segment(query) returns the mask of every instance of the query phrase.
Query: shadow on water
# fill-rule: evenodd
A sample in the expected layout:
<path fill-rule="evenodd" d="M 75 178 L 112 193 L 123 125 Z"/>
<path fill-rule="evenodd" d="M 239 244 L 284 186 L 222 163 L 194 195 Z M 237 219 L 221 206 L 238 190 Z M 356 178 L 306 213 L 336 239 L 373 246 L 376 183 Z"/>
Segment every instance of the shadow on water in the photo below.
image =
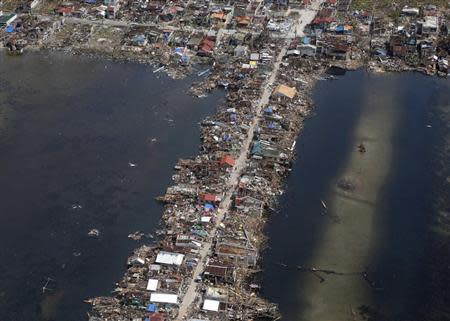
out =
<path fill-rule="evenodd" d="M 350 73 L 336 82 L 317 83 L 314 93 L 317 115 L 306 122 L 305 129 L 298 140 L 297 153 L 299 157 L 287 182 L 286 194 L 281 198 L 279 209 L 271 218 L 268 225 L 269 247 L 264 256 L 263 293 L 267 298 L 279 304 L 284 320 L 312 320 L 315 312 L 332 320 L 365 319 L 383 321 L 449 320 L 445 301 L 433 293 L 443 293 L 442 297 L 448 297 L 448 287 L 444 281 L 449 279 L 450 272 L 444 271 L 449 261 L 442 258 L 446 249 L 450 248 L 450 223 L 446 225 L 446 236 L 439 237 L 430 232 L 433 223 L 438 226 L 436 210 L 432 205 L 448 187 L 450 180 L 446 175 L 446 188 L 435 189 L 436 156 L 434 151 L 443 138 L 434 134 L 440 130 L 429 115 L 436 104 L 449 105 L 449 82 L 410 73 L 373 76 L 360 71 Z M 356 218 L 355 222 L 347 221 L 356 232 L 362 222 L 362 230 L 348 238 L 338 235 L 340 244 L 360 241 L 365 244 L 351 249 L 339 248 L 347 256 L 355 250 L 355 262 L 369 263 L 359 268 L 368 270 L 366 281 L 360 276 L 355 288 L 365 287 L 361 293 L 347 293 L 334 287 L 348 281 L 329 277 L 323 284 L 308 273 L 277 266 L 279 262 L 294 267 L 319 259 L 323 265 L 339 262 L 330 251 L 335 248 L 332 237 L 339 231 L 353 231 L 345 228 L 334 228 L 328 216 L 321 215 L 322 207 L 320 200 L 326 198 L 329 192 L 333 201 L 328 207 L 337 206 L 338 211 L 350 212 L 346 219 Z M 345 173 L 355 171 L 359 166 L 368 172 L 363 182 L 362 199 L 373 200 L 370 204 L 356 204 L 349 193 L 343 196 L 336 192 L 336 178 Z M 368 139 L 369 152 L 360 160 L 356 157 L 348 157 L 359 138 Z M 439 167 L 448 168 L 448 157 Z M 447 123 L 445 137 L 450 141 Z M 344 297 L 337 300 L 332 296 L 339 294 Z M 338 309 L 341 314 L 332 316 Z M 346 307 L 336 307 L 343 302 Z M 430 318 L 430 310 L 436 317 Z M 450 212 L 446 206 L 441 210 Z"/>
<path fill-rule="evenodd" d="M 0 177 L 0 279 L 0 321 L 31 320 L 84 320 L 89 306 L 82 301 L 92 296 L 107 295 L 124 272 L 126 258 L 138 244 L 126 236 L 138 230 L 148 233 L 156 229 L 162 213 L 162 206 L 153 200 L 172 183 L 173 167 L 178 158 L 195 155 L 199 144 L 199 121 L 213 113 L 223 93 L 217 92 L 204 99 L 189 98 L 185 93 L 193 79 L 174 81 L 163 75 L 154 74 L 151 67 L 128 63 L 119 63 L 53 53 L 49 54 L 27 54 L 19 59 L 9 60 L 7 56 L 0 55 Z M 99 238 L 90 237 L 86 234 L 94 227 L 100 231 Z M 44 294 L 42 290 L 48 277 L 53 278 Z M 140 242 L 151 242 L 150 238 Z"/>
<path fill-rule="evenodd" d="M 366 306 L 361 309 L 372 320 L 418 321 L 423 320 L 434 320 L 428 310 L 445 309 L 445 305 L 437 306 L 437 302 L 432 302 L 432 292 L 436 291 L 441 292 L 443 288 L 449 288 L 444 284 L 437 286 L 431 284 L 430 276 L 436 267 L 430 264 L 434 259 L 433 235 L 430 228 L 436 219 L 436 213 L 432 205 L 436 196 L 443 191 L 438 191 L 434 195 L 433 177 L 437 171 L 433 166 L 434 156 L 433 151 L 437 143 L 434 132 L 439 131 L 438 124 L 432 121 L 433 108 L 444 95 L 449 105 L 448 94 L 449 84 L 445 81 L 411 73 L 396 76 L 396 82 L 401 84 L 398 95 L 402 112 L 393 140 L 393 163 L 379 199 L 374 228 L 379 231 L 370 254 L 372 277 L 376 287 L 381 290 L 375 292 L 374 306 Z M 441 316 L 440 320 L 446 320 Z"/>
<path fill-rule="evenodd" d="M 450 154 L 450 81 L 439 92 L 434 98 L 431 111 L 431 123 L 434 129 L 431 134 L 433 143 L 432 158 L 432 166 L 433 170 L 432 177 L 432 207 L 429 231 L 430 235 L 427 246 L 428 259 L 426 261 L 427 267 L 425 295 L 426 299 L 421 305 L 421 310 L 422 320 L 426 319 L 431 321 L 446 320 L 450 320 L 450 256 L 448 255 L 450 252 L 450 168 L 449 164 Z M 442 81 L 438 84 L 442 85 Z"/>
<path fill-rule="evenodd" d="M 401 111 L 392 140 L 392 163 L 378 200 L 376 214 L 374 218 L 374 227 L 377 232 L 373 244 L 370 255 L 371 278 L 377 291 L 375 291 L 375 310 L 378 318 L 384 318 L 390 320 L 416 320 L 417 308 L 421 300 L 424 279 L 423 260 L 425 256 L 425 249 L 426 213 L 430 210 L 427 191 L 430 187 L 430 150 L 429 137 L 430 129 L 425 126 L 428 124 L 426 107 L 436 93 L 434 89 L 430 88 L 430 79 L 418 74 L 403 74 L 395 76 L 391 81 L 397 83 L 397 95 L 398 105 Z"/>
<path fill-rule="evenodd" d="M 290 266 L 303 265 L 313 256 L 316 245 L 319 241 L 323 226 L 330 222 L 330 217 L 322 215 L 323 209 L 321 202 L 328 192 L 330 181 L 334 179 L 344 165 L 351 150 L 356 147 L 350 144 L 354 125 L 360 114 L 360 106 L 362 98 L 357 90 L 348 90 L 357 87 L 363 76 L 363 72 L 347 73 L 344 81 L 318 82 L 314 90 L 315 116 L 305 121 L 305 127 L 299 138 L 296 149 L 297 159 L 293 170 L 286 183 L 286 193 L 281 197 L 279 209 L 269 220 L 267 230 L 269 249 L 264 253 L 263 294 L 268 299 L 280 304 L 281 312 L 285 320 L 299 320 L 303 307 L 298 295 L 302 290 L 299 286 L 304 275 L 296 270 L 288 270 L 280 268 L 279 262 Z"/>

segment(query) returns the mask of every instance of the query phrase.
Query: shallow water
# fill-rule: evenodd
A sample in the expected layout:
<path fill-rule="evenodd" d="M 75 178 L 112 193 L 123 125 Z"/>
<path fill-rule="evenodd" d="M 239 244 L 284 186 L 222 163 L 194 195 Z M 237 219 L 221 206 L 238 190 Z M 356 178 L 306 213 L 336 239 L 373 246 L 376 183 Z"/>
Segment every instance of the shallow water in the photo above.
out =
<path fill-rule="evenodd" d="M 285 320 L 362 320 L 369 317 L 375 320 L 421 320 L 423 314 L 436 302 L 430 302 L 424 293 L 429 287 L 428 276 L 432 244 L 430 228 L 436 216 L 432 209 L 433 197 L 432 165 L 435 158 L 433 147 L 438 144 L 434 134 L 440 127 L 431 123 L 437 102 L 450 106 L 449 81 L 409 73 L 405 74 L 373 75 L 358 71 L 349 73 L 334 82 L 319 82 L 315 89 L 316 116 L 306 121 L 305 129 L 298 140 L 297 151 L 298 159 L 287 182 L 287 190 L 280 202 L 281 206 L 271 219 L 268 226 L 269 246 L 264 258 L 264 295 L 279 304 Z M 294 267 L 299 266 L 329 270 L 339 274 L 302 272 Z M 357 146 L 362 142 L 367 152 L 360 153 Z M 278 264 L 288 264 L 288 269 Z"/>
<path fill-rule="evenodd" d="M 138 244 L 126 237 L 135 231 L 154 232 L 162 212 L 162 207 L 154 201 L 155 196 L 162 195 L 171 182 L 174 164 L 179 157 L 188 157 L 196 154 L 199 141 L 198 121 L 213 113 L 224 93 L 218 92 L 202 100 L 189 97 L 185 93 L 193 79 L 176 81 L 152 72 L 153 68 L 135 64 L 113 62 L 54 53 L 50 54 L 28 54 L 18 58 L 0 55 L 0 209 L 0 321 L 33 320 L 84 320 L 89 307 L 82 300 L 97 295 L 107 295 L 124 271 L 126 258 Z M 98 238 L 89 237 L 87 233 L 94 227 L 101 232 Z M 47 285 L 51 290 L 41 291 L 48 277 L 54 279 Z M 132 168 L 129 163 L 138 165 Z"/>

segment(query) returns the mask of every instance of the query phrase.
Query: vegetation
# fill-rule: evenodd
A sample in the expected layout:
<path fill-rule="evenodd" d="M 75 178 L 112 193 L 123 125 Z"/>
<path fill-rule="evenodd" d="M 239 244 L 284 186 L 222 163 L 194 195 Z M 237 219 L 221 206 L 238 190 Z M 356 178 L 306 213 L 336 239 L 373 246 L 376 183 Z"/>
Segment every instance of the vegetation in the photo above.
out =
<path fill-rule="evenodd" d="M 445 0 L 399 0 L 395 1 L 389 0 L 352 0 L 352 9 L 357 10 L 372 10 L 374 4 L 375 2 L 376 9 L 383 9 L 393 7 L 401 8 L 406 5 L 413 7 L 414 6 L 420 6 L 428 4 L 432 4 L 441 7 L 446 7 L 449 1 Z"/>

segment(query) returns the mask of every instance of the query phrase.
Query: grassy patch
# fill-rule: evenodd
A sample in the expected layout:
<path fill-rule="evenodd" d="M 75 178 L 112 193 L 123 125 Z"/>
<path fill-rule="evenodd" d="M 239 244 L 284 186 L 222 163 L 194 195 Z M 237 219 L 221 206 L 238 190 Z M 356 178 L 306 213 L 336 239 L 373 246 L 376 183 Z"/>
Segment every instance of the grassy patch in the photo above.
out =
<path fill-rule="evenodd" d="M 392 7 L 393 3 L 391 0 L 353 0 L 351 5 L 352 9 L 357 10 L 372 10 L 374 3 L 377 10 Z M 448 0 L 401 0 L 396 2 L 398 8 L 402 8 L 403 6 L 407 5 L 411 7 L 420 6 L 428 4 L 433 4 L 437 6 L 442 8 L 447 7 Z"/>

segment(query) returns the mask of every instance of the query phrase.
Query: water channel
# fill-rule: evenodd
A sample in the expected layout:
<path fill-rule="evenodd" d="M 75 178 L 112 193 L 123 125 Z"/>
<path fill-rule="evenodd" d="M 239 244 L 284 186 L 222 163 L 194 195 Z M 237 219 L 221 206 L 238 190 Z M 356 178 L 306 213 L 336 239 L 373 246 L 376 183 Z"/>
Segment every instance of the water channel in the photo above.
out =
<path fill-rule="evenodd" d="M 125 259 L 138 244 L 126 236 L 137 230 L 151 232 L 156 229 L 162 209 L 153 199 L 171 183 L 172 168 L 177 159 L 194 155 L 199 142 L 198 121 L 214 111 L 224 94 L 219 91 L 200 101 L 184 94 L 193 79 L 175 81 L 153 73 L 150 67 L 52 53 L 48 54 L 30 54 L 17 58 L 0 55 L 0 192 L 0 320 L 78 321 L 84 319 L 89 307 L 82 300 L 97 295 L 107 295 L 123 272 Z M 358 71 L 347 73 L 336 81 L 318 82 L 314 92 L 315 116 L 308 120 L 297 144 L 297 159 L 278 207 L 268 224 L 268 249 L 264 254 L 263 295 L 279 304 L 285 321 L 391 320 L 396 321 L 448 320 L 450 315 L 446 303 L 450 299 L 449 276 L 442 267 L 448 266 L 449 234 L 438 222 L 448 214 L 450 133 L 449 82 L 412 73 L 403 74 L 373 75 Z M 339 274 L 314 273 L 297 270 L 298 265 L 333 271 Z M 93 227 L 101 231 L 98 239 L 86 235 Z M 44 293 L 42 287 L 48 277 L 53 279 Z M 367 151 L 361 153 L 357 146 L 362 143 Z"/>
<path fill-rule="evenodd" d="M 193 80 L 175 81 L 152 72 L 153 67 L 51 53 L 47 54 L 27 54 L 18 58 L 0 54 L 0 223 L 0 321 L 32 320 L 78 321 L 86 319 L 86 312 L 91 307 L 82 301 L 92 296 L 107 295 L 124 272 L 126 259 L 139 243 L 131 240 L 126 236 L 136 231 L 155 232 L 163 209 L 153 198 L 162 195 L 171 182 L 173 167 L 178 158 L 195 155 L 200 141 L 198 121 L 213 113 L 223 96 L 221 91 L 203 99 L 196 99 L 184 94 Z M 98 238 L 87 236 L 88 232 L 95 228 L 101 232 Z M 48 286 L 51 290 L 41 291 L 48 277 L 53 279 Z"/>
<path fill-rule="evenodd" d="M 448 192 L 448 180 L 437 189 L 435 184 L 449 167 L 448 156 L 435 152 L 443 150 L 442 141 L 449 139 L 448 117 L 450 101 L 449 81 L 412 73 L 402 74 L 374 75 L 358 71 L 349 73 L 332 82 L 319 82 L 315 89 L 316 116 L 306 121 L 306 127 L 297 144 L 298 157 L 277 211 L 270 220 L 267 230 L 269 237 L 263 272 L 264 295 L 279 304 L 285 320 L 323 321 L 366 320 L 448 320 L 450 316 L 444 297 L 449 298 L 448 287 L 445 283 L 433 284 L 430 280 L 437 275 L 444 280 L 443 272 L 448 261 L 435 262 L 436 235 L 433 231 L 439 216 L 434 205 L 437 199 Z M 325 270 L 333 273 L 318 273 L 298 269 L 298 266 Z M 449 245 L 448 232 L 438 242 Z M 437 295 L 429 296 L 436 291 L 444 296 L 436 300 Z M 365 147 L 365 153 L 359 150 L 360 143 Z M 430 314 L 432 310 L 438 314 L 433 319 Z M 435 165 L 440 162 L 441 173 Z"/>

